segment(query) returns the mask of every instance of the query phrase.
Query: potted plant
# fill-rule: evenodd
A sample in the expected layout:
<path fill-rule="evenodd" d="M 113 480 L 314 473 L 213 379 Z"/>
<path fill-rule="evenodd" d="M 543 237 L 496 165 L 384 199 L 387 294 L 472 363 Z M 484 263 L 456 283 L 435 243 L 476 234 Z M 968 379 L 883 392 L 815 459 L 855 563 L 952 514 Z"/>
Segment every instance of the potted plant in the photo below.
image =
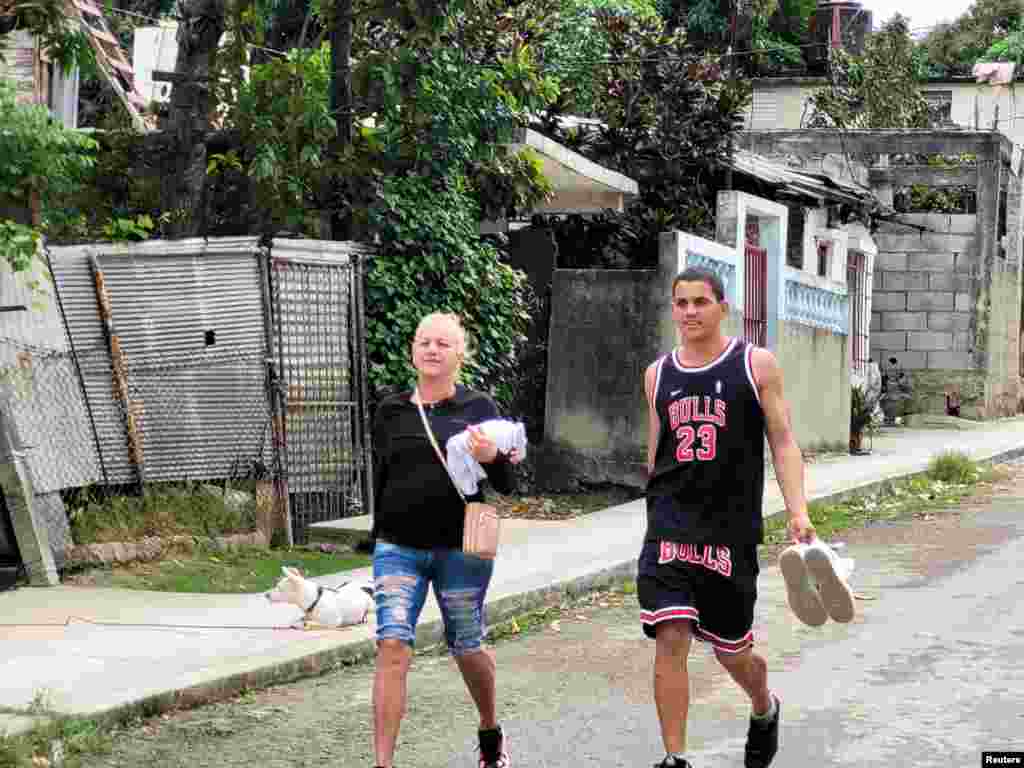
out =
<path fill-rule="evenodd" d="M 879 402 L 881 395 L 881 377 L 876 366 L 872 364 L 869 368 L 866 376 L 856 375 L 852 376 L 849 450 L 851 454 L 858 455 L 868 453 L 862 448 L 864 434 L 872 431 L 876 424 L 879 411 Z"/>
<path fill-rule="evenodd" d="M 864 433 L 872 425 L 873 409 L 869 409 L 867 405 L 867 398 L 862 387 L 855 385 L 852 387 L 851 406 L 851 414 L 849 447 L 850 453 L 856 455 L 863 452 L 862 446 Z"/>

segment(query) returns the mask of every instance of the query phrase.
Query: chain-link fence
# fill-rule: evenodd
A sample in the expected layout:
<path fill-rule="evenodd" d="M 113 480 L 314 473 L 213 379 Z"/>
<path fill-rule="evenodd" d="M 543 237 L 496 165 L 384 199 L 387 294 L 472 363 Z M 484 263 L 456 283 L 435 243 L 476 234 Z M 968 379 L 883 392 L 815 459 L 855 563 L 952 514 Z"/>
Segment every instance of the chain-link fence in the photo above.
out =
<path fill-rule="evenodd" d="M 266 355 L 247 351 L 218 350 L 173 358 L 124 360 L 116 369 L 107 350 L 48 350 L 16 345 L 17 365 L 6 367 L 0 375 L 0 406 L 8 413 L 27 457 L 36 494 L 99 484 L 116 485 L 168 481 L 263 479 L 269 476 L 274 464 Z"/>
<path fill-rule="evenodd" d="M 313 523 L 372 512 L 361 265 L 367 251 L 351 244 L 286 240 L 265 252 L 251 238 L 152 243 L 122 247 L 94 245 L 50 249 L 55 309 L 47 321 L 52 346 L 35 346 L 16 333 L 0 334 L 0 404 L 31 478 L 34 494 L 48 504 L 77 489 L 96 489 L 103 495 L 146 488 L 151 484 L 209 482 L 236 486 L 252 480 L 260 510 L 269 506 L 267 525 L 286 524 L 288 541 L 304 542 Z M 70 542 L 62 503 L 52 504 L 65 529 L 54 531 L 53 541 Z"/>
<path fill-rule="evenodd" d="M 0 368 L 0 405 L 6 414 L 15 439 L 27 456 L 35 492 L 44 493 L 93 484 L 103 479 L 96 438 L 73 355 L 68 350 L 31 346 L 12 339 L 0 339 L 7 360 L 16 359 L 17 363 Z M 90 350 L 85 354 L 106 356 L 109 371 L 109 358 L 104 351 Z"/>

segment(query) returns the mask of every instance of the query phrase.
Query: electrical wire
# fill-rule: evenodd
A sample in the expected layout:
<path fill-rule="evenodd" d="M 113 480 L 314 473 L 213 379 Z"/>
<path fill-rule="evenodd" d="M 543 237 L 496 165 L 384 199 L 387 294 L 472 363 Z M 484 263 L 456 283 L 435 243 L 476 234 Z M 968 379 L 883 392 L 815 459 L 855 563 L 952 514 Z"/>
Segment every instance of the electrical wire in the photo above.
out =
<path fill-rule="evenodd" d="M 165 22 L 170 21 L 181 21 L 182 17 L 169 16 L 162 19 L 135 12 L 117 8 L 108 7 L 104 10 L 114 13 L 138 18 L 155 23 L 161 26 L 165 26 Z M 281 56 L 287 56 L 288 52 L 250 43 L 246 43 L 247 47 Z"/>
<path fill-rule="evenodd" d="M 565 64 L 574 65 L 598 65 L 639 64 L 657 62 L 691 61 L 690 57 L 678 56 L 649 56 L 647 57 L 616 57 L 568 59 Z M 794 44 L 784 47 L 739 50 L 715 54 L 720 59 L 749 57 L 768 53 L 792 51 L 827 46 L 826 42 L 812 42 L 814 43 Z M 160 25 L 169 19 L 180 22 L 181 17 L 166 17 L 162 19 L 131 11 L 115 8 L 106 8 L 111 12 L 143 19 Z M 248 47 L 281 56 L 287 56 L 288 52 L 248 43 Z M 910 32 L 936 29 L 942 24 L 911 28 Z M 492 62 L 477 62 L 476 66 L 500 66 L 500 61 Z"/>

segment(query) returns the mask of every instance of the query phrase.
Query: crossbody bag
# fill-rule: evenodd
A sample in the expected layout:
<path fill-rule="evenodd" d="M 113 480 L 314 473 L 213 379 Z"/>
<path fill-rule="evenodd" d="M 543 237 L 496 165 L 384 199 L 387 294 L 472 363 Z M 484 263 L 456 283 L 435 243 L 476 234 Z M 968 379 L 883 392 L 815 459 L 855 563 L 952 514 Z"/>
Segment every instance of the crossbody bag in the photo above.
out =
<path fill-rule="evenodd" d="M 433 433 L 419 397 L 417 390 L 415 396 L 419 412 L 429 439 L 439 460 L 444 467 L 456 490 L 465 506 L 462 550 L 465 554 L 492 561 L 496 558 L 500 534 L 500 519 L 494 506 L 480 502 L 468 502 L 455 480 Z"/>

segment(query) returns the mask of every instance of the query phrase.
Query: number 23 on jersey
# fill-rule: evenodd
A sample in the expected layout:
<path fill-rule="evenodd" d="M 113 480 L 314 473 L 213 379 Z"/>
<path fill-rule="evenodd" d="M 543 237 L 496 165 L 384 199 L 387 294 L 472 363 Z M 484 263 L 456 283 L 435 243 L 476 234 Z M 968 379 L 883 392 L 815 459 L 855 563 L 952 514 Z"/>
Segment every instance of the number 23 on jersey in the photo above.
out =
<path fill-rule="evenodd" d="M 727 404 L 724 400 L 707 396 L 688 396 L 672 402 L 669 406 L 669 422 L 677 438 L 676 459 L 679 463 L 697 461 L 711 461 L 716 458 L 718 429 L 726 426 Z"/>

